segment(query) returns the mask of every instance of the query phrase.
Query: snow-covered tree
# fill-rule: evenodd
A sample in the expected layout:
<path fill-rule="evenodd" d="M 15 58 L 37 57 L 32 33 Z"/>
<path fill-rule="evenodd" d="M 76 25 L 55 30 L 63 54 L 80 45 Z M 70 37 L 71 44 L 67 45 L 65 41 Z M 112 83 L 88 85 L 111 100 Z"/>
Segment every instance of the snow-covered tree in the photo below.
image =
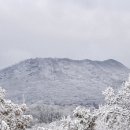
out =
<path fill-rule="evenodd" d="M 88 109 L 87 109 L 84 107 L 78 107 L 74 110 L 73 115 L 71 118 L 70 116 L 62 118 L 62 120 L 52 123 L 51 124 L 49 127 L 49 128 L 44 129 L 47 130 L 94 130 L 96 117 L 95 116 L 93 112 L 95 111 Z"/>
<path fill-rule="evenodd" d="M 77 107 L 74 111 L 74 115 L 73 113 L 74 116 L 77 120 L 78 126 L 78 130 L 80 129 L 81 130 L 94 130 L 95 125 L 95 121 L 97 117 L 96 116 L 93 110 L 85 108 L 86 107 Z"/>
<path fill-rule="evenodd" d="M 129 130 L 130 128 L 130 111 L 119 106 L 119 105 L 116 104 L 112 106 L 107 105 L 101 106 L 98 111 L 98 117 L 95 123 L 96 125 L 95 130 Z"/>
<path fill-rule="evenodd" d="M 32 120 L 32 116 L 28 115 L 24 115 L 24 114 L 27 109 L 26 104 L 22 104 L 22 105 L 15 104 L 9 100 L 6 100 L 5 97 L 5 90 L 0 87 L 0 126 L 1 130 L 25 130 L 27 126 L 30 122 Z"/>
<path fill-rule="evenodd" d="M 9 130 L 9 127 L 5 121 L 1 121 L 0 128 L 0 130 Z"/>
<path fill-rule="evenodd" d="M 123 84 L 123 85 L 120 90 L 116 92 L 110 87 L 106 89 L 103 93 L 105 97 L 105 104 L 99 106 L 99 109 L 90 109 L 83 107 L 78 107 L 74 110 L 73 117 L 68 117 L 63 119 L 57 123 L 52 123 L 51 127 L 50 127 L 44 130 L 130 130 L 130 77 L 129 80 Z"/>
<path fill-rule="evenodd" d="M 104 106 L 100 106 L 97 112 L 98 112 L 98 117 L 96 121 L 96 130 L 129 130 L 130 128 L 130 77 L 129 79 L 116 94 L 113 89 L 109 87 L 109 88 L 104 91 L 103 93 L 105 96 L 105 104 Z"/>

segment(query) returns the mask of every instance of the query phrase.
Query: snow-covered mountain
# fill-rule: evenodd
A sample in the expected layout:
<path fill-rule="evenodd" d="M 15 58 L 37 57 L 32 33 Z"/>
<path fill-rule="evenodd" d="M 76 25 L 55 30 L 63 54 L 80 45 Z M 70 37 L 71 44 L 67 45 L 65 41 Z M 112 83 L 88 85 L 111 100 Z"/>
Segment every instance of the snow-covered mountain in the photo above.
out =
<path fill-rule="evenodd" d="M 62 105 L 67 104 L 67 105 L 74 104 L 78 104 L 97 103 L 102 101 L 102 92 L 106 87 L 111 86 L 115 88 L 120 87 L 123 82 L 127 79 L 129 72 L 130 72 L 128 68 L 119 62 L 111 59 L 103 61 L 81 60 L 62 59 L 54 58 L 38 58 L 34 59 L 29 59 L 7 68 L 0 71 L 0 85 L 8 91 L 8 96 L 12 99 L 16 101 L 22 101 L 22 96 L 23 94 L 27 103 L 37 103 L 40 101 L 47 104 L 58 104 Z"/>

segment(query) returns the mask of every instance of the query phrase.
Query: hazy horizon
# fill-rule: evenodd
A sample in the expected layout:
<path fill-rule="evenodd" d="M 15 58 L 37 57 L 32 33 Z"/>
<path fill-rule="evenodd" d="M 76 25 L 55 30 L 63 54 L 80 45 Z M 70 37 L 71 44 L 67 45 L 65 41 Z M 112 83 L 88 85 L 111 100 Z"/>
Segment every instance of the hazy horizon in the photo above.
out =
<path fill-rule="evenodd" d="M 0 69 L 4 68 L 29 58 L 42 57 L 42 58 L 51 57 L 76 59 L 81 60 L 79 59 L 101 60 L 114 59 L 120 62 L 129 67 L 130 67 L 130 61 L 129 59 L 130 53 L 129 49 L 130 45 L 129 41 L 130 41 L 130 2 L 129 0 L 122 1 L 112 0 L 48 0 L 11 0 L 0 0 L 0 59 Z"/>
<path fill-rule="evenodd" d="M 110 60 L 114 60 L 121 63 L 122 64 L 127 67 L 128 67 L 129 70 L 130 67 L 119 61 L 115 59 L 109 59 L 99 60 L 85 59 L 75 59 L 64 57 L 60 58 L 56 57 L 43 57 L 45 58 L 39 57 L 31 57 L 33 58 L 29 58 L 19 61 L 18 61 L 12 64 L 6 66 L 2 68 L 0 68 L 0 70 L 5 69 L 12 66 L 20 63 L 21 62 L 23 62 L 30 59 L 38 59 L 36 58 L 42 59 L 46 59 L 50 58 L 55 59 L 67 59 L 76 61 L 76 60 L 80 61 L 85 60 L 98 61 L 102 61 L 100 62 Z"/>

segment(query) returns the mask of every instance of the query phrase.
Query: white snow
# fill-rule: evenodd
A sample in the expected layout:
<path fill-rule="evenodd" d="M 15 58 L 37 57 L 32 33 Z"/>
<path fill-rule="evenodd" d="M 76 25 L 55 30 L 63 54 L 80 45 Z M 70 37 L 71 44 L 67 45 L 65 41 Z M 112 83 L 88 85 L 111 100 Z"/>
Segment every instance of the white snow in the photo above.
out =
<path fill-rule="evenodd" d="M 105 90 L 108 86 L 112 86 L 114 88 L 119 88 L 123 82 L 128 77 L 129 69 L 122 64 L 114 60 L 99 61 L 83 60 L 78 60 L 51 58 L 38 58 L 34 59 L 29 59 L 19 63 L 15 65 L 0 71 L 0 85 L 6 89 L 9 93 L 8 97 L 15 101 L 22 102 L 22 95 L 24 94 L 26 103 L 30 103 L 42 102 L 45 104 L 69 105 L 74 104 L 81 104 L 85 105 L 90 103 L 90 104 L 102 102 L 103 97 L 101 91 Z"/>

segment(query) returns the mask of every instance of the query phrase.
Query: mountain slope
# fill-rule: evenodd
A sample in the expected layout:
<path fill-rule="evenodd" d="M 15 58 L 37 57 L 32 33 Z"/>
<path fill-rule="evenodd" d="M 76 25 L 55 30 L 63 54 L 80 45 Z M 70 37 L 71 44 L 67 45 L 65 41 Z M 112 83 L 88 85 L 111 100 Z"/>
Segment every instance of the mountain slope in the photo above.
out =
<path fill-rule="evenodd" d="M 40 101 L 44 103 L 51 104 L 61 104 L 59 105 L 68 104 L 86 104 L 95 102 L 96 103 L 102 101 L 102 96 L 101 91 L 105 89 L 106 87 L 111 86 L 115 88 L 120 87 L 123 82 L 128 78 L 129 69 L 119 62 L 111 59 L 110 60 L 102 61 L 81 60 L 77 60 L 52 58 L 38 58 L 34 59 L 29 59 L 21 62 L 8 68 L 4 69 L 0 71 L 0 85 L 5 88 L 9 92 L 8 96 L 12 99 L 16 101 L 22 101 L 22 95 L 24 94 L 27 103 L 36 103 Z"/>

